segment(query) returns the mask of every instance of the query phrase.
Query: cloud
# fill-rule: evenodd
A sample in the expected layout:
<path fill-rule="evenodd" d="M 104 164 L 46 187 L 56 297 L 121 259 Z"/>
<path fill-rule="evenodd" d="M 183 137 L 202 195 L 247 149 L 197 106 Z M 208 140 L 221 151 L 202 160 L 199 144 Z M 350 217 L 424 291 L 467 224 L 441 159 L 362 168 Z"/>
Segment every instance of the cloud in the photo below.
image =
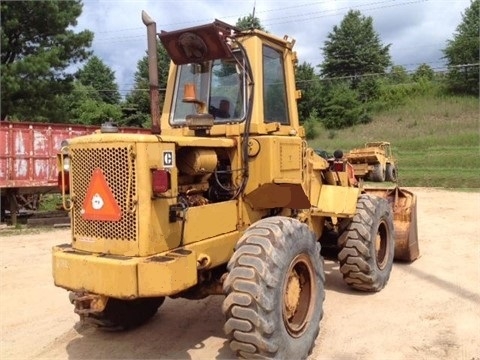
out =
<path fill-rule="evenodd" d="M 238 19 L 251 14 L 255 3 L 255 14 L 267 31 L 281 37 L 288 35 L 296 40 L 295 50 L 298 54 L 300 62 L 308 62 L 314 67 L 323 61 L 322 48 L 327 37 L 335 25 L 339 25 L 349 8 L 359 10 L 363 15 L 372 17 L 375 31 L 379 33 L 382 43 L 391 45 L 390 51 L 394 64 L 405 66 L 412 69 L 422 63 L 427 63 L 433 67 L 442 66 L 442 50 L 462 19 L 461 15 L 470 4 L 470 0 L 351 0 L 305 1 L 298 3 L 282 0 L 246 1 L 239 0 L 223 1 L 206 0 L 200 1 L 157 1 L 151 0 L 135 1 L 118 0 L 110 1 L 84 0 L 84 9 L 77 26 L 79 30 L 88 29 L 94 32 L 93 52 L 99 57 L 114 71 L 122 94 L 127 93 L 133 84 L 137 63 L 145 54 L 147 46 L 146 29 L 141 20 L 141 11 L 145 9 L 157 23 L 157 30 L 171 31 L 179 28 L 199 25 L 211 22 L 216 18 L 234 25 Z"/>

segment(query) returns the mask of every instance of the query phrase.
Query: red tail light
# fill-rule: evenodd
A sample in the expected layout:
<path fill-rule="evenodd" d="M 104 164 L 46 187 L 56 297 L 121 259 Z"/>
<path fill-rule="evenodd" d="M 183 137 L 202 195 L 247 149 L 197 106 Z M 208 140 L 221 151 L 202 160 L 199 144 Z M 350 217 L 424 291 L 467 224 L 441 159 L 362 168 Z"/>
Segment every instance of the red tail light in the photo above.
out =
<path fill-rule="evenodd" d="M 154 194 L 161 194 L 167 192 L 170 188 L 170 174 L 168 171 L 164 170 L 152 170 L 152 190 Z"/>
<path fill-rule="evenodd" d="M 335 161 L 333 165 L 333 170 L 337 172 L 341 172 L 345 171 L 344 165 L 343 161 Z"/>

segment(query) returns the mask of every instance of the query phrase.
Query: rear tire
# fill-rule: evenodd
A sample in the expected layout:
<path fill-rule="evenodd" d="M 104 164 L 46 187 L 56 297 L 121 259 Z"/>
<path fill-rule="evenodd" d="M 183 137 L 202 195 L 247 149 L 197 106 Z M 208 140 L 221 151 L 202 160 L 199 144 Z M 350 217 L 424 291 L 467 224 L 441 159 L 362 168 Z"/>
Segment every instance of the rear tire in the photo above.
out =
<path fill-rule="evenodd" d="M 370 174 L 369 177 L 370 180 L 376 182 L 384 182 L 386 174 L 385 173 L 385 169 L 381 163 L 379 163 L 374 165 L 374 168 Z"/>
<path fill-rule="evenodd" d="M 144 324 L 157 313 L 158 309 L 163 303 L 165 298 L 163 297 L 157 297 L 153 298 L 140 298 L 132 300 L 125 300 L 113 298 L 109 298 L 106 307 L 102 312 L 90 315 L 83 320 L 88 323 L 92 323 L 104 330 L 115 331 L 126 330 L 134 328 Z"/>
<path fill-rule="evenodd" d="M 347 240 L 338 256 L 340 263 L 340 270 L 346 283 L 350 286 L 358 290 L 374 292 L 382 290 L 388 281 L 392 267 L 395 247 L 393 217 L 391 207 L 386 199 L 363 194 L 358 201 L 356 214 L 347 229 Z"/>
<path fill-rule="evenodd" d="M 396 182 L 397 180 L 397 170 L 395 165 L 390 163 L 386 165 L 386 179 L 387 181 Z"/>
<path fill-rule="evenodd" d="M 226 295 L 223 305 L 223 311 L 226 316 L 226 322 L 224 328 L 232 350 L 239 358 L 253 358 L 304 359 L 310 354 L 319 331 L 319 323 L 323 316 L 324 284 L 323 259 L 320 254 L 320 246 L 307 226 L 296 219 L 281 217 L 272 217 L 258 221 L 249 228 L 237 243 L 235 252 L 228 264 L 229 273 L 224 283 L 224 291 Z"/>

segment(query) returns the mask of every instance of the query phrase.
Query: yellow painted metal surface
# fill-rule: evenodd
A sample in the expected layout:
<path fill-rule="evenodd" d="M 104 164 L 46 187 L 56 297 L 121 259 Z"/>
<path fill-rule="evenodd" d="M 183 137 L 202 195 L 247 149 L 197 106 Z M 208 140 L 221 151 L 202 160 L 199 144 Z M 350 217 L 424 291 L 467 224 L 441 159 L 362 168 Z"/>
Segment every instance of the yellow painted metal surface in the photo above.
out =
<path fill-rule="evenodd" d="M 188 244 L 192 243 L 215 236 L 228 233 L 236 230 L 237 220 L 237 214 L 236 201 L 232 200 L 229 201 L 193 207 L 189 208 L 186 214 L 186 220 L 184 238 L 183 244 Z"/>
<path fill-rule="evenodd" d="M 283 183 L 279 184 L 265 183 L 247 195 L 245 199 L 247 203 L 257 210 L 262 209 L 281 208 L 304 209 L 309 209 L 311 205 L 309 200 L 300 184 Z"/>
<path fill-rule="evenodd" d="M 125 258 L 121 260 L 110 257 L 101 257 L 90 255 L 82 255 L 81 253 L 75 252 L 69 247 L 53 247 L 53 274 L 55 285 L 66 288 L 70 290 L 85 291 L 122 298 L 132 298 L 138 296 L 137 283 L 137 264 L 138 260 L 134 258 Z"/>
<path fill-rule="evenodd" d="M 76 252 L 69 246 L 53 247 L 53 273 L 55 285 L 71 290 L 84 291 L 120 298 L 133 298 L 141 296 L 165 296 L 174 294 L 191 286 L 197 282 L 196 256 L 194 252 L 190 251 L 177 252 L 174 254 L 167 252 L 150 257 L 138 257 L 98 256 Z"/>
<path fill-rule="evenodd" d="M 301 184 L 303 180 L 302 174 L 303 168 L 303 142 L 301 138 L 296 137 L 260 136 L 250 138 L 258 141 L 260 149 L 258 153 L 249 159 L 250 175 L 248 184 L 245 191 L 247 195 L 262 185 L 268 183 L 294 183 Z"/>
<path fill-rule="evenodd" d="M 360 193 L 360 189 L 352 187 L 327 185 L 322 185 L 319 198 L 315 208 L 312 211 L 312 215 L 319 216 L 349 217 L 353 217 L 356 212 L 357 199 Z"/>
<path fill-rule="evenodd" d="M 204 147 L 233 147 L 235 143 L 234 139 L 226 138 L 196 137 L 177 136 L 181 133 L 173 132 L 171 134 L 159 135 L 120 133 L 99 133 L 73 138 L 68 141 L 72 145 L 80 143 L 84 146 L 89 143 L 94 145 L 100 143 L 113 143 L 117 142 L 122 143 L 157 143 L 161 142 L 166 143 L 175 143 L 181 146 Z"/>
<path fill-rule="evenodd" d="M 166 296 L 175 294 L 196 284 L 197 280 L 197 268 L 211 268 L 227 262 L 233 254 L 235 244 L 241 236 L 241 232 L 235 231 L 231 233 L 224 234 L 199 242 L 193 243 L 172 251 L 168 251 L 148 257 L 136 257 L 102 256 L 75 251 L 71 246 L 67 244 L 53 247 L 53 274 L 55 285 L 74 291 L 85 291 L 120 298 L 133 298 L 141 296 Z"/>
<path fill-rule="evenodd" d="M 217 236 L 184 246 L 183 249 L 190 250 L 197 254 L 197 260 L 202 264 L 201 268 L 211 268 L 227 263 L 233 254 L 235 245 L 242 234 L 239 230 L 234 232 Z M 206 261 L 201 261 L 206 258 Z"/>
<path fill-rule="evenodd" d="M 138 292 L 140 296 L 153 295 L 160 296 L 177 293 L 196 284 L 197 280 L 197 276 L 196 257 L 194 252 L 183 250 L 176 250 L 168 253 L 164 255 L 151 257 L 144 261 L 138 263 Z"/>

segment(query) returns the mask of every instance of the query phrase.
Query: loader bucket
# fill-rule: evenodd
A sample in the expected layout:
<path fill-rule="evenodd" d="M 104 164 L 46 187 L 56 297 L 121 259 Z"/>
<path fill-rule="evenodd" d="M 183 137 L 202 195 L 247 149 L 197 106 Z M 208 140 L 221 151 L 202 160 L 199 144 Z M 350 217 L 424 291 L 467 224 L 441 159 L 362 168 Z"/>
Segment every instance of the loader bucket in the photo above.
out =
<path fill-rule="evenodd" d="M 387 199 L 391 206 L 394 212 L 395 244 L 394 259 L 397 260 L 412 262 L 419 257 L 418 235 L 417 226 L 417 202 L 416 195 L 407 190 L 396 187 L 392 189 L 378 188 L 371 188 L 365 189 L 366 193 Z"/>

